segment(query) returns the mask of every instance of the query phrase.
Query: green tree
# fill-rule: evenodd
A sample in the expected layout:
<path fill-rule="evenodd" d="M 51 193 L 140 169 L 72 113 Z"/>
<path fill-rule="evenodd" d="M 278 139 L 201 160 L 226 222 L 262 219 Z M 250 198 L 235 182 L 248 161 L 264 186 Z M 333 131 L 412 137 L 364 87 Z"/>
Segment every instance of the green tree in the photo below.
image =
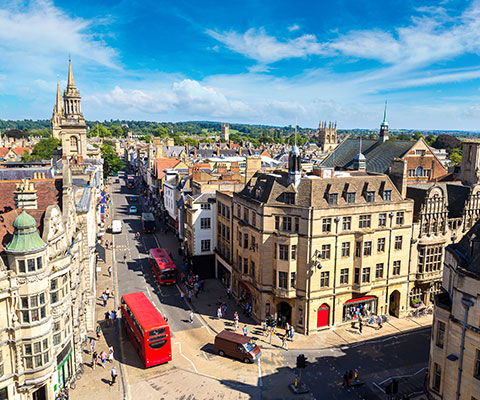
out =
<path fill-rule="evenodd" d="M 147 134 L 145 135 L 141 137 L 140 136 L 140 140 L 144 141 L 148 143 L 152 142 L 153 140 L 152 136 L 151 134 Z"/>
<path fill-rule="evenodd" d="M 124 168 L 124 163 L 122 159 L 115 153 L 114 147 L 110 143 L 112 142 L 105 141 L 101 147 L 102 157 L 104 161 L 103 168 L 104 177 L 108 177 Z"/>
<path fill-rule="evenodd" d="M 435 135 L 431 134 L 430 134 L 425 138 L 427 139 L 425 139 L 428 145 L 432 145 L 435 141 L 437 137 Z"/>
<path fill-rule="evenodd" d="M 55 138 L 51 137 L 50 138 L 42 139 L 35 145 L 33 150 L 31 154 L 26 156 L 25 152 L 22 157 L 22 161 L 39 160 L 47 160 L 52 158 L 54 150 L 61 145 L 61 141 Z"/>
<path fill-rule="evenodd" d="M 460 163 L 462 159 L 462 149 L 459 147 L 457 147 L 452 150 L 449 157 L 450 160 L 452 165 L 456 165 Z"/>
<path fill-rule="evenodd" d="M 408 141 L 412 140 L 412 138 L 409 134 L 403 133 L 399 133 L 397 136 L 397 140 L 408 140 Z"/>
<path fill-rule="evenodd" d="M 420 132 L 418 131 L 413 134 L 413 138 L 416 142 L 417 141 L 421 138 L 424 138 L 424 135 Z"/>
<path fill-rule="evenodd" d="M 123 131 L 121 127 L 119 126 L 114 125 L 109 128 L 110 135 L 114 137 L 122 137 L 123 135 Z"/>

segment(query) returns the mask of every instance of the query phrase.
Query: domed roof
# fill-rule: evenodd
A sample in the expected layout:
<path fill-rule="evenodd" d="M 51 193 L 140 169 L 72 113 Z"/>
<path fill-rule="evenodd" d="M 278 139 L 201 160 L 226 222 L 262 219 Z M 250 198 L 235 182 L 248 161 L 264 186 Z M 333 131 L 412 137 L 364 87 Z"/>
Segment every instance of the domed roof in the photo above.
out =
<path fill-rule="evenodd" d="M 36 220 L 24 210 L 15 219 L 13 225 L 15 230 L 12 241 L 7 245 L 6 250 L 10 252 L 28 252 L 43 249 L 46 245 L 38 233 L 36 226 Z"/>
<path fill-rule="evenodd" d="M 354 160 L 366 160 L 366 158 L 362 153 L 358 153 L 354 158 Z"/>

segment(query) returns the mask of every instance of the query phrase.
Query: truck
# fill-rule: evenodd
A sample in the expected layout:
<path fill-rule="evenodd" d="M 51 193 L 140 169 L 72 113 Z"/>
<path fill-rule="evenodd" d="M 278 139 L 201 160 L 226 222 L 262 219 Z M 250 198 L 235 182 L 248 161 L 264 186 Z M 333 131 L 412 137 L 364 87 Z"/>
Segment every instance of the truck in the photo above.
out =
<path fill-rule="evenodd" d="M 135 186 L 135 179 L 133 175 L 128 175 L 127 178 L 127 188 L 129 189 L 133 189 Z"/>
<path fill-rule="evenodd" d="M 156 230 L 156 225 L 154 215 L 151 213 L 142 213 L 142 219 L 143 229 L 145 233 L 154 233 Z"/>

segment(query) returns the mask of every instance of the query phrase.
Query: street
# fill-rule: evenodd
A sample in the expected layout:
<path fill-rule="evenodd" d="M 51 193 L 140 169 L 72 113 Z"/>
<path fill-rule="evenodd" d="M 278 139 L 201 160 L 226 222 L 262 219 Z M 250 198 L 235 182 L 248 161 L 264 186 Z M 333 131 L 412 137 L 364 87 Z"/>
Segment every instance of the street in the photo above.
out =
<path fill-rule="evenodd" d="M 262 356 L 259 363 L 247 365 L 237 361 L 216 355 L 213 349 L 213 339 L 222 322 L 213 318 L 216 303 L 224 288 L 215 280 L 209 280 L 206 285 L 207 289 L 193 303 L 197 314 L 193 324 L 188 323 L 189 306 L 180 298 L 179 288 L 175 285 L 159 287 L 154 280 L 148 260 L 148 249 L 155 247 L 165 247 L 172 255 L 177 267 L 183 266 L 183 260 L 178 254 L 178 241 L 173 233 L 144 234 L 141 221 L 143 202 L 140 196 L 134 203 L 131 198 L 138 195 L 137 189 L 128 190 L 122 175 L 119 182 L 111 186 L 113 219 L 123 220 L 123 232 L 114 236 L 114 273 L 118 300 L 123 294 L 142 290 L 163 315 L 167 316 L 172 333 L 173 360 L 169 363 L 146 370 L 142 366 L 136 352 L 125 336 L 121 337 L 122 362 L 126 376 L 129 398 L 142 400 L 163 398 L 202 399 L 234 397 L 244 399 L 312 398 L 321 399 L 352 399 L 367 395 L 369 399 L 374 398 L 384 399 L 382 392 L 374 385 L 392 376 L 413 374 L 427 365 L 430 333 L 430 328 L 421 328 L 355 344 L 346 344 L 328 348 L 321 346 L 321 335 L 316 336 L 319 345 L 287 351 L 281 349 L 277 338 L 273 346 L 262 346 Z M 296 357 L 302 353 L 308 356 L 307 367 L 303 372 L 303 381 L 312 392 L 297 396 L 289 392 L 288 385 L 293 382 L 296 374 Z M 362 386 L 349 392 L 341 386 L 344 371 L 357 368 Z M 412 379 L 402 387 L 410 391 L 417 390 L 420 384 Z M 131 204 L 137 206 L 137 214 L 128 214 Z M 423 380 L 424 372 L 417 374 L 417 380 Z M 232 313 L 235 306 L 233 299 L 229 307 Z M 135 239 L 135 232 L 140 232 L 140 239 Z M 225 327 L 230 327 L 230 323 L 226 320 Z M 251 333 L 260 333 L 252 328 Z"/>

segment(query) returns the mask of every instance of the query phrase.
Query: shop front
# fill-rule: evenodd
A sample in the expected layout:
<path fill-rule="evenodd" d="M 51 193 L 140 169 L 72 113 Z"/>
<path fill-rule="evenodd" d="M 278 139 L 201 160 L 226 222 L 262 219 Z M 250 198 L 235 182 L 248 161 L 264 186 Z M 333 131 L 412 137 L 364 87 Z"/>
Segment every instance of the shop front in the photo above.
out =
<path fill-rule="evenodd" d="M 364 316 L 372 314 L 377 314 L 377 305 L 378 301 L 377 297 L 373 296 L 364 296 L 366 297 L 353 298 L 344 303 L 343 312 L 343 322 L 347 322 L 357 318 L 357 314 Z"/>
<path fill-rule="evenodd" d="M 251 310 L 253 306 L 253 297 L 251 291 L 248 287 L 247 285 L 242 282 L 238 281 L 238 285 L 239 303 L 242 308 L 246 311 Z"/>
<path fill-rule="evenodd" d="M 57 390 L 61 390 L 68 382 L 73 373 L 72 362 L 72 349 L 70 341 L 65 347 L 59 354 L 57 357 L 57 365 L 58 383 Z"/>
<path fill-rule="evenodd" d="M 216 258 L 216 267 L 217 265 L 216 273 L 216 277 L 222 284 L 225 288 L 227 288 L 231 287 L 231 281 L 232 277 L 231 268 L 230 268 L 221 261 L 220 260 L 218 256 Z"/>

